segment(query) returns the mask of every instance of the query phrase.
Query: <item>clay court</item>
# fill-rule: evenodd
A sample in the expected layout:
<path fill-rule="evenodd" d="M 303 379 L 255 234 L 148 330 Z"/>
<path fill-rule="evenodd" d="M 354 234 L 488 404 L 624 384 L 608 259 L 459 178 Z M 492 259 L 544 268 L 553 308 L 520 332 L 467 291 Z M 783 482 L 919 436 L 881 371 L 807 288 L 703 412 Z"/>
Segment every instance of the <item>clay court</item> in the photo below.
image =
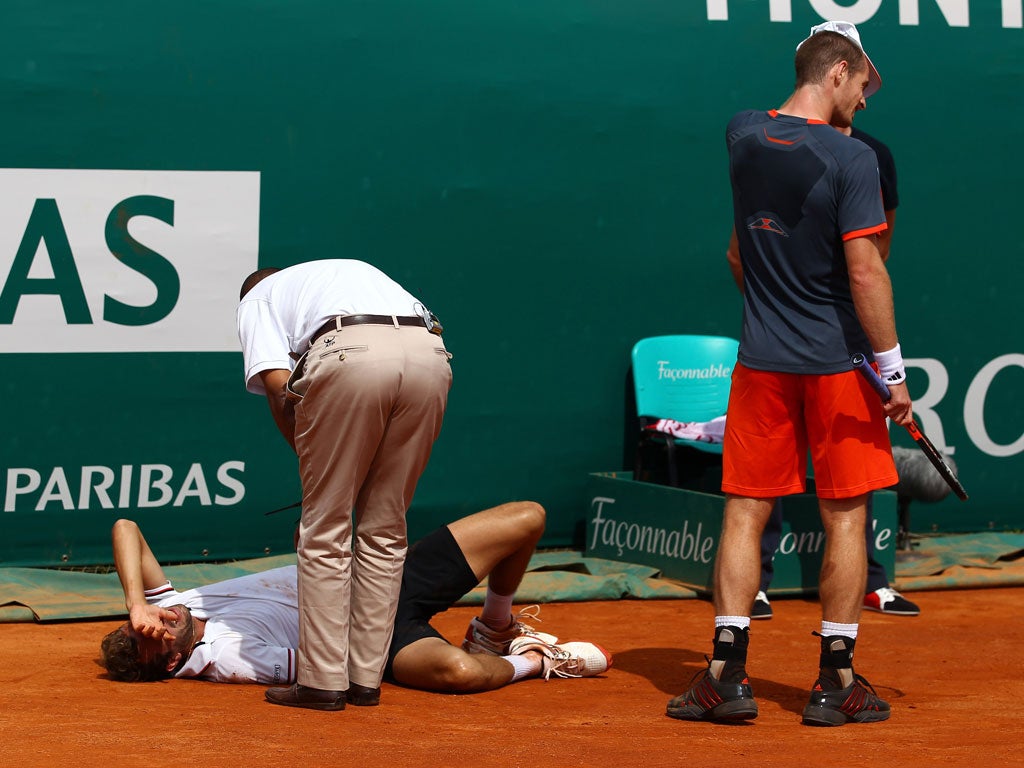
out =
<path fill-rule="evenodd" d="M 529 680 L 489 693 L 459 696 L 432 694 L 384 685 L 382 706 L 326 714 L 265 704 L 261 685 L 230 686 L 183 680 L 146 684 L 111 683 L 97 662 L 99 639 L 119 621 L 0 624 L 0 722 L 5 742 L 0 765 L 20 768 L 163 765 L 186 762 L 209 766 L 472 766 L 704 766 L 717 765 L 790 766 L 844 764 L 927 766 L 1021 765 L 1018 713 L 1024 686 L 1015 668 L 1024 633 L 1018 607 L 1024 602 L 1024 586 L 985 589 L 929 590 L 910 594 L 923 610 L 916 619 L 864 613 L 856 667 L 892 705 L 892 718 L 886 723 L 821 729 L 800 725 L 800 714 L 812 680 L 817 650 L 818 604 L 808 599 L 776 599 L 774 619 L 753 624 L 749 670 L 761 712 L 756 722 L 737 725 L 677 722 L 663 715 L 666 701 L 683 690 L 710 648 L 713 607 L 702 599 L 602 601 L 543 605 L 543 628 L 565 639 L 590 639 L 614 653 L 614 667 L 601 677 L 575 680 Z M 438 617 L 436 625 L 450 639 L 460 637 L 476 608 L 461 605 Z"/>

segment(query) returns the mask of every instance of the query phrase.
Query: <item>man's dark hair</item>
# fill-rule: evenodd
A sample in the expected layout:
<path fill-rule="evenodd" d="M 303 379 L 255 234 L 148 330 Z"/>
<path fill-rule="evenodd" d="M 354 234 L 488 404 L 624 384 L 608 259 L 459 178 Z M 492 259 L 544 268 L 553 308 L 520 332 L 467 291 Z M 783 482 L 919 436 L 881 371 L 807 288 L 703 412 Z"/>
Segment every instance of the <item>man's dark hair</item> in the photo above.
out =
<path fill-rule="evenodd" d="M 172 652 L 157 655 L 148 661 L 142 661 L 137 641 L 122 626 L 105 636 L 101 643 L 101 661 L 111 679 L 123 682 L 150 682 L 170 678 L 174 672 L 166 668 Z"/>
<path fill-rule="evenodd" d="M 820 83 L 826 78 L 831 68 L 836 64 L 845 60 L 848 64 L 852 73 L 861 71 L 867 67 L 866 58 L 862 50 L 855 44 L 843 35 L 832 31 L 823 31 L 815 34 L 801 44 L 795 55 L 796 89 L 807 84 Z"/>
<path fill-rule="evenodd" d="M 239 297 L 239 301 L 257 284 L 268 276 L 280 271 L 279 267 L 268 267 L 257 270 L 246 277 L 242 284 Z"/>

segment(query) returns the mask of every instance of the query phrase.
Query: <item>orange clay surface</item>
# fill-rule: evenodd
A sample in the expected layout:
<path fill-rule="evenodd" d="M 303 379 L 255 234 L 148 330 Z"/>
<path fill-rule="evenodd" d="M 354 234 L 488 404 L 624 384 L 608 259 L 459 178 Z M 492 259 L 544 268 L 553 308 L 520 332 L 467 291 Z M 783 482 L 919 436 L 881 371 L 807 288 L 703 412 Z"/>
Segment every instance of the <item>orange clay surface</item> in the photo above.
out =
<path fill-rule="evenodd" d="M 381 706 L 325 713 L 267 705 L 261 686 L 178 681 L 146 684 L 111 683 L 97 662 L 99 639 L 119 621 L 0 625 L 0 765 L 4 768 L 196 765 L 204 768 L 282 766 L 450 766 L 479 767 L 640 766 L 1024 766 L 1019 715 L 1024 697 L 1020 661 L 1024 638 L 1024 587 L 912 593 L 907 595 L 923 608 L 917 618 L 863 614 L 856 667 L 893 706 L 889 722 L 821 729 L 800 725 L 800 714 L 815 674 L 820 614 L 816 601 L 801 599 L 774 600 L 775 618 L 753 623 L 748 669 L 761 712 L 757 721 L 735 725 L 679 722 L 664 716 L 666 700 L 683 691 L 711 648 L 713 606 L 701 600 L 635 601 L 548 604 L 542 607 L 540 628 L 565 640 L 584 639 L 599 643 L 614 653 L 614 667 L 600 678 L 531 680 L 481 695 L 439 695 L 384 685 Z M 476 609 L 459 606 L 438 617 L 436 625 L 450 640 L 459 638 Z"/>

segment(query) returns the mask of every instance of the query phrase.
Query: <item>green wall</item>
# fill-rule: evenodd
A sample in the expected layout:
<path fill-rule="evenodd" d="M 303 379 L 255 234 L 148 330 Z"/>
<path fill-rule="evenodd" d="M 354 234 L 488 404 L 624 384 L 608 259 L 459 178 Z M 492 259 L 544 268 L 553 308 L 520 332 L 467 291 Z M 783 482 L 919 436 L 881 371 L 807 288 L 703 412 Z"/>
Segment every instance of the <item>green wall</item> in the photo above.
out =
<path fill-rule="evenodd" d="M 258 264 L 285 265 L 314 258 L 349 257 L 374 262 L 427 302 L 444 321 L 455 377 L 448 417 L 409 517 L 413 537 L 461 513 L 514 498 L 536 499 L 550 510 L 546 545 L 582 543 L 586 473 L 621 468 L 624 383 L 631 345 L 642 336 L 684 332 L 738 335 L 741 305 L 723 258 L 731 217 L 723 129 L 733 111 L 778 106 L 792 90 L 792 50 L 834 2 L 792 0 L 789 20 L 777 19 L 786 2 L 671 0 L 523 2 L 250 2 L 242 15 L 236 3 L 5 2 L 0 60 L 0 168 L 259 173 Z M 885 84 L 857 123 L 891 145 L 899 170 L 901 199 L 891 261 L 902 347 L 907 358 L 931 361 L 910 370 L 912 395 L 935 398 L 947 373 L 946 391 L 920 419 L 933 441 L 951 447 L 972 500 L 915 506 L 911 518 L 916 531 L 1021 528 L 1021 512 L 1024 354 L 1018 317 L 1022 237 L 1018 215 L 1024 69 L 1024 30 L 1006 26 L 1000 2 L 859 0 L 841 15 L 868 14 L 859 29 Z M 109 523 L 129 515 L 160 532 L 160 556 L 180 559 L 280 552 L 289 545 L 294 513 L 263 514 L 299 499 L 294 461 L 262 402 L 242 389 L 240 353 L 184 348 L 150 353 L 60 349 L 42 342 L 38 351 L 1 354 L 4 434 L 0 478 L 11 498 L 12 469 L 35 469 L 40 489 L 15 495 L 0 516 L 0 564 L 61 559 L 72 564 L 105 559 Z M 134 486 L 124 505 L 79 504 L 82 466 L 134 467 L 134 481 L 147 463 L 171 467 L 174 502 L 139 508 Z M 10 269 L 28 218 L 24 201 L 0 211 L 10 236 L 0 241 L 0 281 Z M 9 322 L 6 338 L 33 339 L 68 321 L 54 302 L 52 318 Z M 211 291 L 202 305 L 231 323 L 236 289 Z M 243 275 L 212 252 L 194 257 L 232 287 Z M 213 479 L 229 461 L 243 492 Z M 179 484 L 197 462 L 209 491 L 207 500 L 193 471 L 182 495 Z M 86 234 L 68 229 L 75 260 Z M 985 389 L 987 365 L 1001 368 Z M 1011 24 L 1020 1 L 1006 0 Z M 51 478 L 61 467 L 68 489 Z"/>

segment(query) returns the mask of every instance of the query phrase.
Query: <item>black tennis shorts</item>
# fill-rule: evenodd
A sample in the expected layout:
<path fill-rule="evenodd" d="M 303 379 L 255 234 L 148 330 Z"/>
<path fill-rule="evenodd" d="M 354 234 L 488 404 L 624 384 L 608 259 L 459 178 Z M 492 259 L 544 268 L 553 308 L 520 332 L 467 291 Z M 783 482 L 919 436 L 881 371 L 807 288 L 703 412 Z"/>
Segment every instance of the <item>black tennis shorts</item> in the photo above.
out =
<path fill-rule="evenodd" d="M 443 526 L 421 539 L 410 548 L 405 564 L 395 623 L 395 627 L 384 675 L 386 679 L 393 682 L 393 661 L 398 652 L 412 643 L 427 637 L 445 638 L 429 624 L 431 618 L 453 606 L 458 600 L 478 585 L 479 581 L 468 564 L 464 555 L 447 526 Z"/>

